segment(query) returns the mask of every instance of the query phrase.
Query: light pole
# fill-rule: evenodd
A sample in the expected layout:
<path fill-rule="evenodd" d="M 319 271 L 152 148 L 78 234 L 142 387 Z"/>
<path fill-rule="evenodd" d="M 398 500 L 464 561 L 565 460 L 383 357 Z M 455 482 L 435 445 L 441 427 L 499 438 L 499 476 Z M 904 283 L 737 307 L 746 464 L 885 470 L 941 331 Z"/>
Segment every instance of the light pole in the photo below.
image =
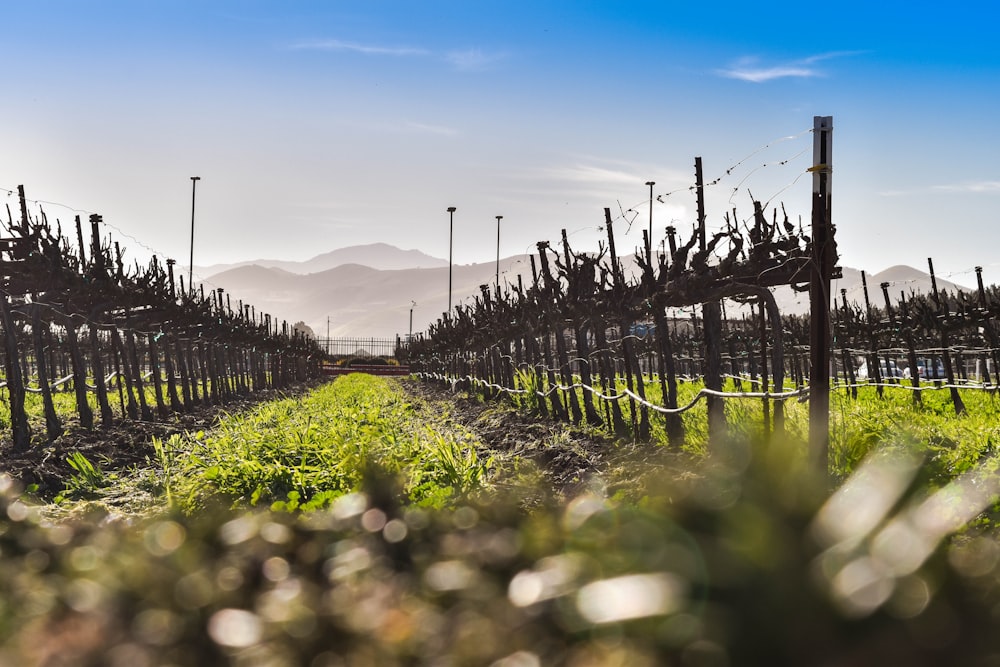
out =
<path fill-rule="evenodd" d="M 500 223 L 503 216 L 501 215 L 496 215 L 497 225 L 497 248 L 496 271 L 496 284 L 499 288 L 499 269 L 500 247 Z"/>
<path fill-rule="evenodd" d="M 190 252 L 189 259 L 189 277 L 188 286 L 190 293 L 194 293 L 192 280 L 193 274 L 193 257 L 194 235 L 195 213 L 195 200 L 196 184 L 201 178 L 197 176 L 191 177 L 192 185 L 192 201 L 191 224 Z"/>
<path fill-rule="evenodd" d="M 645 184 L 650 188 L 649 205 L 649 232 L 648 230 L 649 238 L 648 242 L 649 244 L 650 261 L 652 258 L 652 252 L 653 240 L 652 233 L 653 229 L 652 222 L 653 213 L 652 209 L 653 191 L 654 181 L 647 181 Z"/>
<path fill-rule="evenodd" d="M 448 315 L 450 318 L 450 313 L 452 306 L 452 272 L 453 250 L 453 214 L 457 209 L 453 206 L 447 208 L 450 220 L 449 227 L 449 280 L 448 303 Z"/>

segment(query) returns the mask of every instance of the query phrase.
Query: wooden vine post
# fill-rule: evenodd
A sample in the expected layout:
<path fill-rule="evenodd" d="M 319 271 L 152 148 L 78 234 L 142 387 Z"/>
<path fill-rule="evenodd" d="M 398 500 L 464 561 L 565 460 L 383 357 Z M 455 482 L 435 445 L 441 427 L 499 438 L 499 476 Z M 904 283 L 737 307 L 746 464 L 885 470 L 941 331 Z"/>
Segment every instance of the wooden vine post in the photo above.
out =
<path fill-rule="evenodd" d="M 812 219 L 812 243 L 810 281 L 810 385 L 809 412 L 809 440 L 812 459 L 817 469 L 825 475 L 828 470 L 830 433 L 829 427 L 831 340 L 830 319 L 830 286 L 836 258 L 831 202 L 832 198 L 832 144 L 833 122 L 832 116 L 816 116 L 814 120 L 814 157 L 811 169 L 813 176 Z"/>

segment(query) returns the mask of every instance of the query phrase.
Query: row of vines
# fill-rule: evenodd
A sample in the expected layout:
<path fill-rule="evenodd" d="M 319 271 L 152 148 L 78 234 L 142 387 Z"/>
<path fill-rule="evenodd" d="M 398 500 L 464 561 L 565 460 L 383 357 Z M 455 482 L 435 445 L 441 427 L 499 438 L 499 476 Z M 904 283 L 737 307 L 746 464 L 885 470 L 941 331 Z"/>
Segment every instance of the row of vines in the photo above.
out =
<path fill-rule="evenodd" d="M 532 282 L 526 286 L 520 275 L 515 285 L 482 287 L 480 296 L 441 318 L 408 349 L 411 366 L 425 377 L 473 388 L 488 397 L 529 395 L 532 407 L 544 416 L 608 427 L 619 435 L 649 439 L 651 418 L 660 415 L 671 443 L 684 443 L 680 414 L 704 398 L 717 433 L 726 429 L 722 401 L 729 398 L 762 398 L 767 429 L 783 430 L 784 400 L 809 397 L 811 318 L 780 313 L 771 288 L 783 284 L 804 292 L 816 267 L 811 239 L 780 210 L 767 211 L 756 201 L 751 222 L 741 225 L 727 214 L 724 229 L 707 240 L 697 225 L 686 240 L 679 239 L 676 228 L 668 227 L 663 252 L 653 255 L 648 235 L 631 271 L 617 256 L 610 212 L 605 208 L 607 243 L 596 253 L 574 253 L 564 230 L 560 253 L 542 241 L 532 262 Z M 978 293 L 938 291 L 935 280 L 932 294 L 901 293 L 894 303 L 887 283 L 881 284 L 885 308 L 873 306 L 864 280 L 864 304 L 849 303 L 845 292 L 829 295 L 832 331 L 830 363 L 831 384 L 856 397 L 859 384 L 874 384 L 880 396 L 887 387 L 910 389 L 917 404 L 926 389 L 948 389 L 956 413 L 966 411 L 959 389 L 964 387 L 995 388 L 1000 360 L 995 321 L 1000 311 L 1000 292 L 982 287 L 981 272 Z M 678 382 L 702 380 L 705 387 L 691 404 L 678 405 Z M 921 378 L 918 368 L 944 369 Z M 888 369 L 911 369 L 906 375 Z"/>
<path fill-rule="evenodd" d="M 234 306 L 222 289 L 206 291 L 175 283 L 173 259 L 163 262 L 154 255 L 146 266 L 125 264 L 121 246 L 101 235 L 102 216 L 90 215 L 91 236 L 86 243 L 80 216 L 75 216 L 75 242 L 64 235 L 58 219 L 53 226 L 42 209 L 32 216 L 20 186 L 20 219 L 15 219 L 8 206 L 7 237 L 0 239 L 0 269 L 3 277 L 0 295 L 0 318 L 6 386 L 14 451 L 31 447 L 32 437 L 26 406 L 29 394 L 41 395 L 47 440 L 63 433 L 68 416 L 57 411 L 56 392 L 72 392 L 75 398 L 75 417 L 83 428 L 108 427 L 118 419 L 153 420 L 188 411 L 200 404 L 222 404 L 241 395 L 284 386 L 318 375 L 322 353 L 315 342 L 240 301 Z"/>

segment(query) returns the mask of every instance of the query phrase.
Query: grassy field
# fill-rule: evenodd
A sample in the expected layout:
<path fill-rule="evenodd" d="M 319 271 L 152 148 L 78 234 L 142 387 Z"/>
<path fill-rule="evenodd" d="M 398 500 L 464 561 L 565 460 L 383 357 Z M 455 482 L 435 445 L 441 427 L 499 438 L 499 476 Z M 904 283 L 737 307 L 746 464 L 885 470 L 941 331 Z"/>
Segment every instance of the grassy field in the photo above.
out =
<path fill-rule="evenodd" d="M 547 448 L 564 453 L 601 434 L 587 429 L 574 441 L 563 427 L 549 427 L 553 441 L 514 451 L 491 450 L 484 429 L 513 408 L 483 405 L 466 415 L 458 401 L 416 395 L 401 381 L 351 374 L 298 398 L 288 398 L 226 417 L 217 427 L 157 442 L 147 466 L 113 471 L 78 457 L 60 505 L 38 505 L 9 479 L 0 484 L 0 665 L 469 665 L 522 666 L 816 664 L 990 664 L 1000 650 L 994 627 L 1000 603 L 1000 543 L 996 538 L 996 402 L 989 394 L 968 395 L 969 414 L 955 418 L 941 392 L 927 392 L 923 408 L 913 409 L 908 392 L 832 402 L 833 477 L 809 469 L 802 439 L 805 404 L 789 403 L 786 437 L 760 438 L 759 401 L 730 402 L 726 410 L 734 431 L 726 446 L 706 456 L 697 409 L 685 414 L 691 428 L 684 452 L 656 444 L 609 444 L 608 457 L 566 494 L 522 492 Z"/>

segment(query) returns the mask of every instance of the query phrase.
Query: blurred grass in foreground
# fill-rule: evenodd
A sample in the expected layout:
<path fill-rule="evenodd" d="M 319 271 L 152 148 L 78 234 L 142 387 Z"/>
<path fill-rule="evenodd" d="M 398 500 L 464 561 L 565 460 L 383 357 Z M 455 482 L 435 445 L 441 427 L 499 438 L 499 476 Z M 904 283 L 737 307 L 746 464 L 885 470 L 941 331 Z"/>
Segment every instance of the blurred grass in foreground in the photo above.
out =
<path fill-rule="evenodd" d="M 491 665 L 496 667 L 713 665 L 991 665 L 1000 660 L 1000 548 L 989 526 L 998 484 L 991 460 L 936 488 L 919 475 L 922 459 L 903 447 L 878 450 L 834 494 L 802 464 L 801 443 L 773 442 L 767 446 L 735 442 L 704 462 L 668 475 L 652 465 L 627 502 L 608 499 L 598 478 L 587 493 L 525 510 L 518 499 L 495 492 L 439 510 L 412 505 L 392 471 L 370 468 L 359 489 L 332 500 L 328 508 L 306 513 L 236 510 L 210 503 L 193 515 L 169 513 L 144 519 L 116 520 L 100 514 L 47 522 L 8 479 L 0 483 L 0 591 L 0 665 L 195 665 L 296 666 Z"/>

